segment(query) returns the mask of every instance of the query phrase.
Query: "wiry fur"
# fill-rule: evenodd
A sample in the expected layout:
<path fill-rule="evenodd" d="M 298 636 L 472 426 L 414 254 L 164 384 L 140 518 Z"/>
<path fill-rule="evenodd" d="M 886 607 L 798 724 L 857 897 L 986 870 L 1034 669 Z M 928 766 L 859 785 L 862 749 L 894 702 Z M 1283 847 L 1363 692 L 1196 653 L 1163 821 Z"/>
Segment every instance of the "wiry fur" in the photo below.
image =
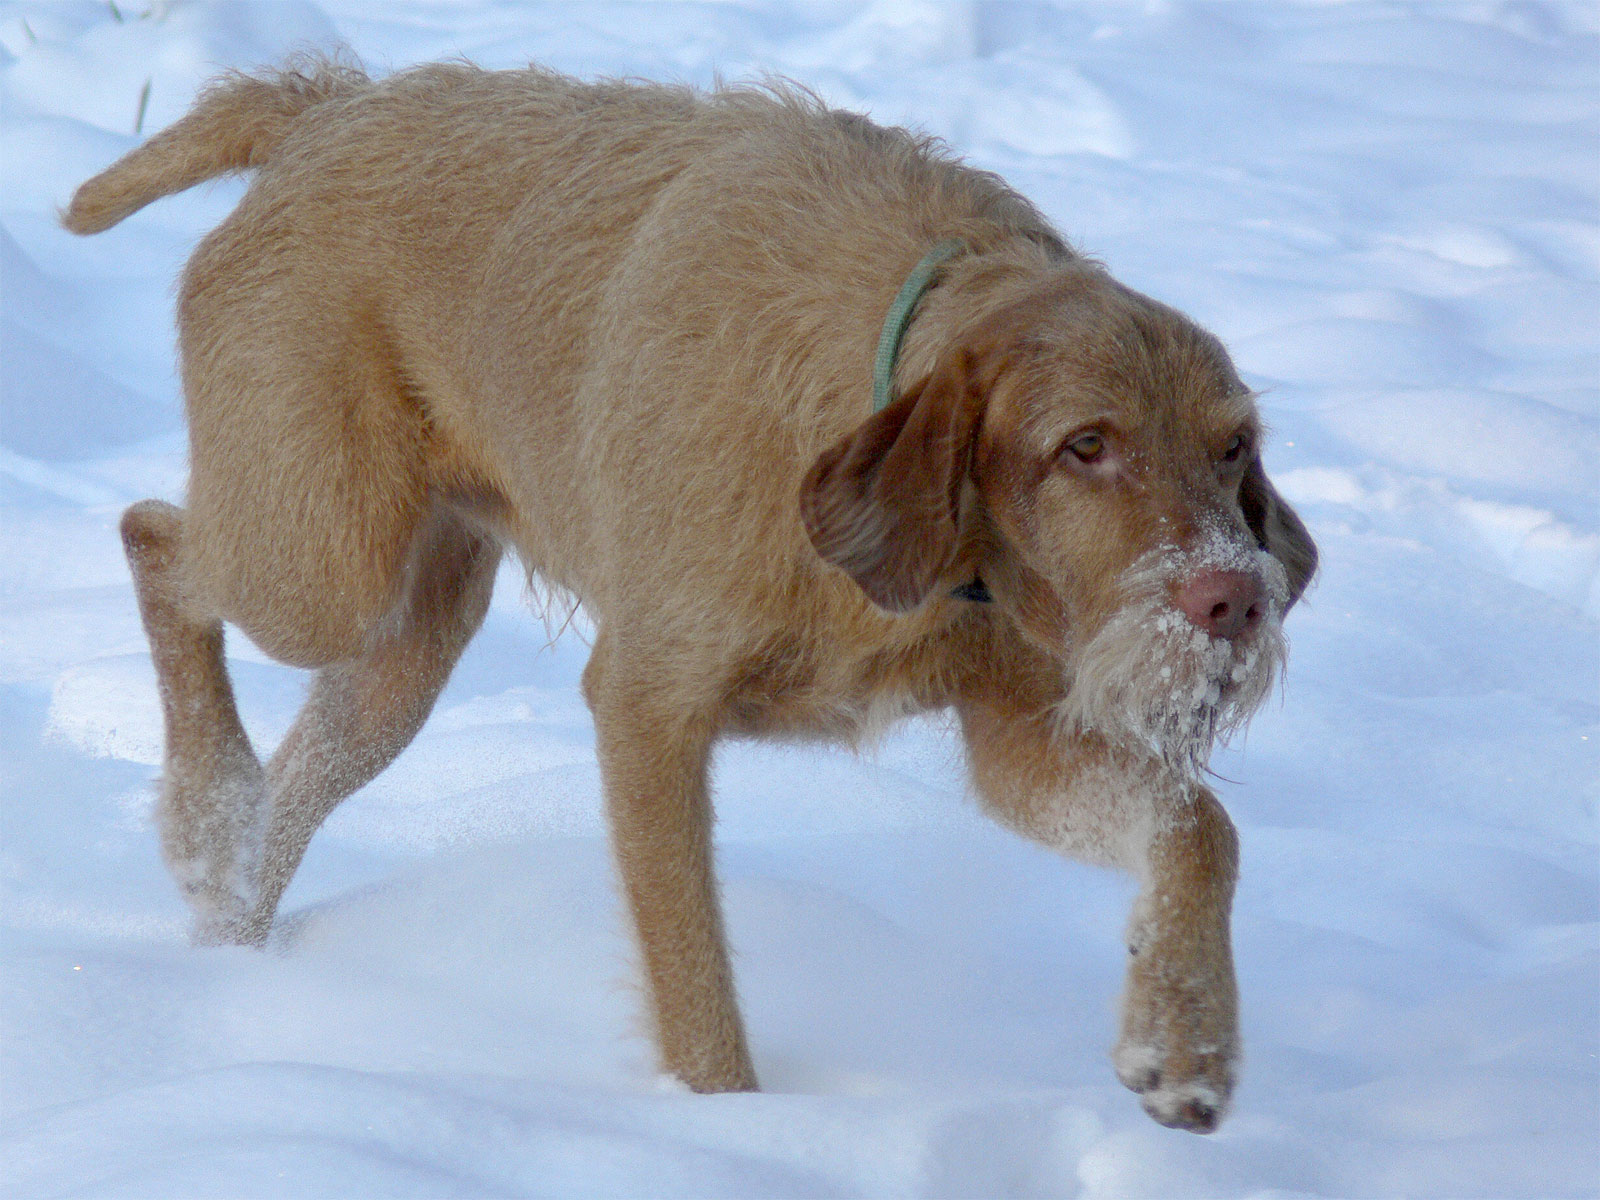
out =
<path fill-rule="evenodd" d="M 157 198 L 228 170 L 256 172 L 243 202 L 190 258 L 179 297 L 180 354 L 192 449 L 186 506 L 135 504 L 122 524 L 167 718 L 162 844 L 208 938 L 259 943 L 313 831 L 337 802 L 382 770 L 413 736 L 486 609 L 498 556 L 508 548 L 550 594 L 581 600 L 597 631 L 582 690 L 594 714 L 610 824 L 664 1067 L 700 1091 L 755 1087 L 714 886 L 707 763 L 718 738 L 743 735 L 859 740 L 890 714 L 952 707 L 959 716 L 978 796 L 1001 820 L 1051 845 L 1135 870 L 1143 882 L 1117 1063 L 1160 1121 L 1209 1130 L 1231 1088 L 1236 1024 L 1227 928 L 1237 846 L 1225 813 L 1194 775 L 1210 744 L 1257 704 L 1282 656 L 1278 621 L 1315 570 L 1315 547 L 1259 468 L 1255 407 L 1216 340 L 1072 252 L 1024 198 L 929 141 L 837 111 L 790 84 L 712 92 L 440 64 L 372 81 L 355 68 L 309 59 L 281 71 L 223 78 L 179 122 L 80 188 L 63 220 L 78 233 L 103 229 Z M 279 659 L 318 671 L 306 709 L 270 761 L 259 764 L 234 711 L 220 647 L 225 620 Z M 1172 624 L 1185 573 L 1221 554 L 1265 582 L 1273 611 L 1260 629 L 1220 648 Z M 966 243 L 919 306 L 902 350 L 895 403 L 871 413 L 871 369 L 882 316 L 912 265 L 944 237 Z M 1102 467 L 1076 467 L 1061 446 L 1086 421 L 1114 448 Z M 952 596 L 978 576 L 992 605 Z M 1249 454 L 1223 462 L 1222 446 L 1248 434 Z"/>

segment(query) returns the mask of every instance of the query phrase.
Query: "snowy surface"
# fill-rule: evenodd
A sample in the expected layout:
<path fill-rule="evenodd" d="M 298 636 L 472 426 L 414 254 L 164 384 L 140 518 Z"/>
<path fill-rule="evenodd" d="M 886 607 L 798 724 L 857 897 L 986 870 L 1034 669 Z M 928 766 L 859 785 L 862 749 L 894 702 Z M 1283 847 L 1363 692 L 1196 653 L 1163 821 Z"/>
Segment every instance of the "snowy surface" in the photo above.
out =
<path fill-rule="evenodd" d="M 0 433 L 0 937 L 0 1191 L 7 1196 L 1582 1196 L 1600 1193 L 1596 746 L 1600 746 L 1600 11 L 1593 3 L 1295 4 L 574 6 L 338 0 L 208 4 L 0 4 L 0 212 L 4 409 Z M 1210 1139 L 1157 1128 L 1109 1071 L 1129 881 L 1059 860 L 983 822 L 963 793 L 959 746 L 941 720 L 908 723 L 874 755 L 739 745 L 718 758 L 721 867 L 762 1095 L 698 1098 L 660 1086 L 644 1041 L 602 832 L 591 728 L 575 687 L 586 646 L 571 633 L 553 645 L 507 573 L 487 625 L 415 746 L 327 823 L 288 895 L 278 951 L 193 950 L 149 822 L 160 735 L 151 671 L 114 529 L 127 502 L 182 495 L 185 450 L 171 356 L 171 284 L 186 252 L 238 197 L 230 182 L 160 203 L 97 239 L 72 240 L 51 219 L 80 180 L 163 126 L 213 71 L 339 40 L 378 70 L 457 53 L 500 67 L 535 59 L 572 72 L 710 81 L 778 70 L 885 121 L 918 123 L 1012 180 L 1126 281 L 1190 311 L 1222 336 L 1268 403 L 1271 472 L 1313 528 L 1325 556 L 1321 583 L 1288 623 L 1294 654 L 1285 693 L 1215 765 L 1244 843 L 1236 928 L 1247 1061 L 1233 1117 Z M 250 733 L 268 748 L 289 723 L 305 682 L 235 638 L 232 665 Z"/>

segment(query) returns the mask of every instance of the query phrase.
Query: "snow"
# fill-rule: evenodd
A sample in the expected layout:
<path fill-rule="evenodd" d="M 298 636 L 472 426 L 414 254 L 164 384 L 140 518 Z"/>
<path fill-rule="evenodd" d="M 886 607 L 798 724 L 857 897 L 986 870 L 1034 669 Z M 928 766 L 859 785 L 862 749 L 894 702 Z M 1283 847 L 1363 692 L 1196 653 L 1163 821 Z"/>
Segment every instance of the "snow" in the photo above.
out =
<path fill-rule="evenodd" d="M 0 1189 L 8 1196 L 1590 1196 L 1600 1193 L 1600 769 L 1600 12 L 1591 3 L 979 4 L 528 6 L 495 0 L 245 0 L 229 3 L 0 3 L 0 271 L 4 404 L 0 427 Z M 873 754 L 741 743 L 721 750 L 716 769 L 727 912 L 763 1095 L 695 1097 L 661 1085 L 645 1040 L 603 833 L 591 727 L 577 691 L 584 622 L 554 642 L 507 567 L 486 626 L 412 749 L 327 822 L 287 897 L 272 950 L 194 949 L 149 823 L 160 734 L 153 677 L 114 527 L 126 503 L 183 492 L 184 444 L 171 356 L 171 283 L 185 254 L 240 194 L 232 181 L 165 200 L 96 239 L 71 239 L 53 221 L 74 185 L 129 147 L 167 123 L 217 68 L 253 65 L 339 39 L 377 70 L 458 53 L 483 62 L 708 82 L 784 72 L 883 121 L 918 123 L 1013 182 L 1125 281 L 1189 311 L 1227 341 L 1274 425 L 1268 467 L 1320 541 L 1322 578 L 1286 624 L 1293 648 L 1285 691 L 1213 765 L 1244 846 L 1235 922 L 1246 1057 L 1233 1115 L 1210 1139 L 1155 1127 L 1108 1063 L 1132 881 L 1061 859 L 984 821 L 963 793 L 959 742 L 945 719 L 906 722 Z M 270 747 L 289 724 L 305 682 L 234 637 L 230 660 L 250 736 Z"/>

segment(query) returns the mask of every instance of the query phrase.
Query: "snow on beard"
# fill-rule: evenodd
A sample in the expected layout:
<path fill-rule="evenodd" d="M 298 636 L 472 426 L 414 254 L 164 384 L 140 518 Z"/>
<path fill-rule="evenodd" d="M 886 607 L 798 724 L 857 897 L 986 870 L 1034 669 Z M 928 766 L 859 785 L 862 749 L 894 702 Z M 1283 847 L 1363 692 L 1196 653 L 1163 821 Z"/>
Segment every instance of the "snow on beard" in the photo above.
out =
<path fill-rule="evenodd" d="M 1124 571 L 1120 584 L 1124 602 L 1095 635 L 1071 649 L 1067 664 L 1068 693 L 1058 707 L 1057 717 L 1070 732 L 1095 733 L 1112 744 L 1150 754 L 1184 776 L 1196 776 L 1205 768 L 1216 741 L 1226 742 L 1262 704 L 1288 654 L 1281 621 L 1289 593 L 1285 570 L 1271 555 L 1217 529 L 1186 550 L 1170 546 L 1149 551 Z M 1172 601 L 1174 583 L 1204 568 L 1246 571 L 1261 581 L 1263 618 L 1233 641 L 1214 636 L 1194 625 Z"/>

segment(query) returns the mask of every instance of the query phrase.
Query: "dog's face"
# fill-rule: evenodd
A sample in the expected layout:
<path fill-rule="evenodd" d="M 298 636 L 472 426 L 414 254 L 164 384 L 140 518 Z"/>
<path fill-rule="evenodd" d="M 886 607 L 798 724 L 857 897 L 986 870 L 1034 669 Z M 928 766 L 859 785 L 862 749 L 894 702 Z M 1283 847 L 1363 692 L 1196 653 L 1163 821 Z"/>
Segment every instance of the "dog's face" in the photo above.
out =
<path fill-rule="evenodd" d="M 1003 302 L 964 331 L 928 377 L 819 458 L 801 488 L 801 514 L 818 553 L 850 574 L 874 602 L 891 611 L 906 611 L 978 574 L 992 594 L 998 615 L 1062 665 L 1068 685 L 1061 718 L 1192 772 L 1204 764 L 1214 739 L 1246 719 L 1265 697 L 1284 654 L 1281 617 L 1304 589 L 1315 567 L 1315 549 L 1302 524 L 1269 484 L 1260 464 L 1261 425 L 1254 401 L 1218 342 L 1177 313 L 1123 287 L 1092 266 L 1073 266 Z"/>

